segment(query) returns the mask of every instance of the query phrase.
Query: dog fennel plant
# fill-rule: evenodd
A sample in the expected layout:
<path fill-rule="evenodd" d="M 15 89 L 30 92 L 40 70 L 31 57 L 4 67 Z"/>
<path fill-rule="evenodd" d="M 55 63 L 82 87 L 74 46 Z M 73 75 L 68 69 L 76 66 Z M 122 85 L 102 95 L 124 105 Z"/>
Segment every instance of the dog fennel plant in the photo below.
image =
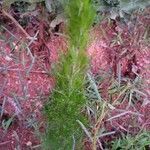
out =
<path fill-rule="evenodd" d="M 68 34 L 70 38 L 68 51 L 64 54 L 61 54 L 59 62 L 55 64 L 54 71 L 54 75 L 56 82 L 56 84 L 45 107 L 45 113 L 47 117 L 47 127 L 46 132 L 45 143 L 46 149 L 55 150 L 71 150 L 74 145 L 76 149 L 83 149 L 76 146 L 82 145 L 81 143 L 83 136 L 82 130 L 77 122 L 79 120 L 84 123 L 88 122 L 84 116 L 81 111 L 84 106 L 86 102 L 86 98 L 84 92 L 85 75 L 88 68 L 88 60 L 86 52 L 86 47 L 88 39 L 89 30 L 93 22 L 95 16 L 95 12 L 90 1 L 91 0 L 68 0 L 65 10 L 66 14 L 68 17 Z"/>

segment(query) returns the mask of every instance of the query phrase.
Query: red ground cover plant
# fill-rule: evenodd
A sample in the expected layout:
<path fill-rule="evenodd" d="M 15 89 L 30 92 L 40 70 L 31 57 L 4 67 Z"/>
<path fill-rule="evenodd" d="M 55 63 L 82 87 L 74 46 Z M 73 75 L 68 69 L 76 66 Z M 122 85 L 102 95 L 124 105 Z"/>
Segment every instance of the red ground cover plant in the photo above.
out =
<path fill-rule="evenodd" d="M 10 126 L 5 132 L 1 125 L 0 132 L 1 136 L 0 141 L 0 148 L 10 150 L 15 148 L 18 146 L 23 149 L 27 149 L 33 146 L 38 145 L 40 141 L 36 136 L 34 132 L 36 124 L 40 122 L 42 129 L 43 123 L 42 114 L 42 110 L 43 104 L 49 96 L 51 90 L 54 84 L 53 77 L 49 74 L 51 74 L 50 69 L 51 64 L 58 59 L 57 54 L 61 48 L 61 51 L 66 45 L 64 39 L 57 36 L 53 36 L 46 42 L 41 40 L 41 35 L 37 35 L 38 41 L 30 46 L 26 46 L 21 43 L 22 37 L 20 37 L 20 33 L 16 34 L 14 33 L 15 29 L 13 29 L 11 33 L 18 39 L 14 39 L 8 43 L 5 41 L 12 37 L 7 31 L 0 34 L 6 38 L 6 40 L 0 40 L 0 77 L 0 99 L 1 107 L 4 111 L 1 110 L 1 123 L 8 120 L 13 116 L 15 116 Z M 21 39 L 19 45 L 18 43 L 20 38 Z M 31 51 L 29 50 L 31 46 Z M 10 46 L 12 43 L 12 47 Z M 47 54 L 50 53 L 50 55 Z"/>
<path fill-rule="evenodd" d="M 98 144 L 101 147 L 98 149 L 102 149 L 101 145 L 105 145 L 106 144 L 113 139 L 120 136 L 121 132 L 126 134 L 127 133 L 136 134 L 142 129 L 150 129 L 149 103 L 150 97 L 149 70 L 150 72 L 150 48 L 146 41 L 143 38 L 149 23 L 148 18 L 148 12 L 146 9 L 145 16 L 138 14 L 136 23 L 134 25 L 130 22 L 133 25 L 131 30 L 131 25 L 126 26 L 122 24 L 117 22 L 113 22 L 108 25 L 108 22 L 103 22 L 96 30 L 96 39 L 90 46 L 88 51 L 91 57 L 92 66 L 92 70 L 94 74 L 100 74 L 103 79 L 100 83 L 100 92 L 103 99 L 107 101 L 111 104 L 116 101 L 120 102 L 110 109 L 113 109 L 107 113 L 101 125 L 101 128 L 105 128 L 106 133 L 113 132 L 113 134 L 99 139 Z M 129 86 L 128 90 L 123 91 L 122 93 L 118 90 L 117 94 L 111 92 L 118 86 L 119 83 L 119 86 L 125 85 Z M 89 145 L 85 148 L 89 149 Z M 102 34 L 104 36 L 98 36 Z"/>
<path fill-rule="evenodd" d="M 50 92 L 54 85 L 54 81 L 51 75 L 51 69 L 53 62 L 58 61 L 58 54 L 60 50 L 65 50 L 67 46 L 66 41 L 61 35 L 55 35 L 47 36 L 45 33 L 45 23 L 41 22 L 36 22 L 36 29 L 35 25 L 31 24 L 26 28 L 29 34 L 33 37 L 37 30 L 40 32 L 36 35 L 37 40 L 31 42 L 31 41 L 24 40 L 23 34 L 17 31 L 15 34 L 16 27 L 6 26 L 0 34 L 3 38 L 0 39 L 0 108 L 1 112 L 0 143 L 0 149 L 12 150 L 18 147 L 22 149 L 39 148 L 40 141 L 34 132 L 38 129 L 43 130 L 44 126 L 44 120 L 42 114 L 42 110 L 43 104 L 49 96 Z M 118 105 L 116 109 L 110 112 L 111 116 L 107 115 L 105 120 L 103 122 L 107 131 L 128 132 L 128 131 L 133 133 L 138 131 L 141 127 L 150 129 L 150 106 L 149 102 L 150 98 L 150 82 L 149 78 L 150 70 L 149 71 L 150 63 L 150 49 L 142 39 L 149 21 L 143 15 L 139 15 L 138 22 L 131 31 L 127 26 L 121 26 L 121 24 L 114 22 L 109 23 L 105 21 L 100 25 L 96 26 L 91 32 L 94 37 L 89 45 L 88 53 L 91 60 L 91 70 L 94 74 L 98 74 L 102 76 L 106 73 L 111 74 L 105 77 L 104 81 L 100 83 L 100 90 L 103 100 L 109 100 L 110 96 L 109 91 L 112 79 L 118 77 L 118 65 L 121 67 L 121 78 L 130 78 L 129 83 L 133 84 L 134 80 L 138 77 L 142 81 L 144 86 L 135 85 L 138 90 L 137 94 L 139 98 L 132 108 L 129 104 L 128 98 L 124 99 L 124 102 Z M 13 116 L 13 122 L 7 127 L 6 123 Z M 85 141 L 86 149 L 90 149 L 90 143 Z M 115 138 L 111 136 L 107 139 L 102 139 L 102 142 Z M 115 95 L 112 100 L 116 99 L 117 95 Z M 116 117 L 116 115 L 120 115 L 121 117 Z M 125 84 L 128 84 L 125 79 Z"/>

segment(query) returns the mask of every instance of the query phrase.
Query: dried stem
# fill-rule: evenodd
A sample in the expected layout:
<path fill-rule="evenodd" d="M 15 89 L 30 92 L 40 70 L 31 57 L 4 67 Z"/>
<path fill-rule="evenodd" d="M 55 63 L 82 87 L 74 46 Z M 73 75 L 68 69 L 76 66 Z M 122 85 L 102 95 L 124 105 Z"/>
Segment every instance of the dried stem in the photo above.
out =
<path fill-rule="evenodd" d="M 21 30 L 28 39 L 32 39 L 32 38 L 23 28 L 17 21 L 16 19 L 3 9 L 2 8 L 2 13 L 14 22 L 17 27 Z"/>

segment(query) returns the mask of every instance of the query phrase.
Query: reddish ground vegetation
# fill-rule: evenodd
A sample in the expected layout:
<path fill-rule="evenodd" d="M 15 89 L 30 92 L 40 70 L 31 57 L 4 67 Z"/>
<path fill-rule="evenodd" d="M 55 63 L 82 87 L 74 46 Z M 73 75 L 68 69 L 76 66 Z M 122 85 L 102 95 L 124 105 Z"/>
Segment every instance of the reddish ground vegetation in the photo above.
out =
<path fill-rule="evenodd" d="M 34 133 L 34 124 L 29 121 L 40 123 L 41 129 L 44 125 L 41 111 L 44 103 L 48 97 L 54 85 L 53 78 L 51 75 L 51 67 L 52 63 L 58 60 L 58 56 L 59 50 L 66 49 L 66 43 L 63 37 L 59 36 L 53 35 L 45 40 L 44 25 L 40 25 L 33 31 L 31 26 L 26 29 L 29 33 L 32 31 L 31 36 L 38 28 L 40 32 L 37 37 L 39 39 L 30 45 L 31 51 L 24 49 L 19 50 L 19 45 L 17 40 L 12 41 L 14 48 L 13 50 L 6 41 L 2 40 L 0 42 L 0 102 L 4 109 L 5 110 L 1 118 L 1 124 L 4 119 L 8 119 L 15 115 L 15 119 L 7 130 L 6 133 L 2 127 L 0 129 L 0 149 L 12 150 L 18 146 L 19 146 L 23 149 L 30 149 L 30 147 L 38 145 L 40 142 Z M 94 34 L 94 38 L 90 44 L 89 43 L 88 53 L 91 59 L 91 69 L 94 74 L 98 74 L 102 76 L 106 73 L 110 74 L 117 78 L 118 74 L 118 63 L 120 66 L 121 78 L 126 77 L 130 78 L 132 82 L 139 76 L 146 87 L 142 86 L 138 87 L 141 91 L 138 102 L 132 107 L 128 107 L 128 102 L 127 100 L 111 112 L 111 119 L 108 115 L 104 123 L 106 128 L 110 131 L 115 130 L 119 132 L 120 130 L 124 132 L 128 131 L 133 132 L 140 129 L 141 125 L 144 128 L 150 129 L 150 106 L 149 102 L 150 98 L 150 82 L 149 78 L 150 70 L 149 71 L 150 63 L 150 48 L 144 43 L 139 41 L 144 32 L 139 25 L 130 32 L 129 29 L 113 23 L 111 24 L 105 22 L 95 28 L 90 34 Z M 109 100 L 109 95 L 108 90 L 110 86 L 112 77 L 108 75 L 102 83 L 100 83 L 101 94 L 104 100 Z M 6 33 L 0 33 L 4 35 L 9 39 L 11 36 Z M 115 116 L 122 113 L 121 117 L 113 118 Z M 141 29 L 140 34 L 138 34 L 138 29 Z M 15 36 L 20 37 L 12 31 Z M 87 142 L 88 148 L 90 144 Z M 136 124 L 133 130 L 134 124 Z"/>
<path fill-rule="evenodd" d="M 0 102 L 3 107 L 4 111 L 1 118 L 1 124 L 5 120 L 10 119 L 14 114 L 15 116 L 14 120 L 6 132 L 1 128 L 0 132 L 1 136 L 0 141 L 0 148 L 9 150 L 14 149 L 19 145 L 23 149 L 31 148 L 28 146 L 34 146 L 40 143 L 38 138 L 37 140 L 34 130 L 34 122 L 36 123 L 40 122 L 42 127 L 41 111 L 42 111 L 43 104 L 47 99 L 54 84 L 51 74 L 50 65 L 58 59 L 57 53 L 58 53 L 60 49 L 64 49 L 63 46 L 65 44 L 64 40 L 60 37 L 56 36 L 53 36 L 45 43 L 47 47 L 42 49 L 41 48 L 43 45 L 41 40 L 41 45 L 37 44 L 38 43 L 33 44 L 31 53 L 26 49 L 22 49 L 19 52 L 19 46 L 17 45 L 17 41 L 12 42 L 11 44 L 15 45 L 15 49 L 13 51 L 9 44 L 4 44 L 7 42 L 2 40 L 0 42 L 1 49 L 0 52 L 0 72 L 1 70 L 0 79 L 1 77 L 0 84 Z M 27 146 L 30 141 L 32 145 Z M 17 142 L 16 136 L 19 138 Z M 4 36 L 9 36 L 3 33 Z M 51 55 L 47 55 L 48 52 Z"/>

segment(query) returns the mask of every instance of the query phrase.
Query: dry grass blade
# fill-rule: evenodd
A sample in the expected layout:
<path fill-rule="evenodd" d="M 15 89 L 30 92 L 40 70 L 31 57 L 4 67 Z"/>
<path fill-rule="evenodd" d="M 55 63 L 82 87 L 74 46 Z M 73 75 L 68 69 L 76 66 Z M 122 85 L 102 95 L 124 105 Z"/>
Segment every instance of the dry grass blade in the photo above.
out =
<path fill-rule="evenodd" d="M 2 142 L 1 141 L 0 146 L 5 145 L 11 142 L 12 141 L 4 141 L 6 142 Z"/>
<path fill-rule="evenodd" d="M 108 113 L 108 112 L 107 108 L 106 110 L 107 104 L 108 103 L 104 102 L 101 107 L 101 114 L 98 119 L 95 125 L 94 129 L 94 133 L 92 143 L 92 150 L 96 150 L 97 148 L 97 142 L 98 132 L 102 123 L 102 121 L 107 113 Z"/>
<path fill-rule="evenodd" d="M 142 114 L 133 112 L 132 111 L 122 110 L 123 112 L 108 119 L 105 121 L 110 121 L 117 118 L 124 116 L 128 114 L 128 115 L 131 114 L 131 115 L 144 116 Z"/>
<path fill-rule="evenodd" d="M 17 150 L 21 150 L 20 141 L 19 137 L 16 131 L 14 131 L 13 136 L 15 137 L 17 145 L 15 149 Z"/>
<path fill-rule="evenodd" d="M 101 101 L 102 99 L 97 86 L 96 83 L 96 82 L 91 73 L 89 73 L 91 72 L 87 73 L 87 76 L 90 83 L 90 87 L 94 90 L 94 92 L 96 95 L 98 100 Z"/>
<path fill-rule="evenodd" d="M 82 123 L 81 121 L 77 120 L 76 120 L 79 124 L 83 130 L 86 134 L 88 138 L 89 138 L 91 142 L 93 141 L 92 138 L 91 134 L 87 129 Z"/>
<path fill-rule="evenodd" d="M 117 65 L 117 69 L 118 81 L 118 87 L 120 87 L 121 81 L 121 63 L 119 61 Z"/>
<path fill-rule="evenodd" d="M 126 112 L 121 113 L 108 119 L 107 120 L 107 121 L 111 121 L 112 120 L 123 116 L 130 113 L 130 111 L 126 111 Z"/>
<path fill-rule="evenodd" d="M 72 150 L 75 150 L 75 145 L 76 143 L 74 135 L 72 136 L 73 140 L 73 143 Z"/>
<path fill-rule="evenodd" d="M 2 107 L 0 107 L 0 115 L 1 113 L 0 117 L 1 119 L 5 111 L 3 110 L 5 110 L 4 106 L 5 108 L 6 98 L 5 96 L 2 104 Z"/>
<path fill-rule="evenodd" d="M 34 149 L 37 150 L 37 149 L 42 147 L 41 144 L 37 144 L 39 145 L 32 146 L 31 149 L 34 150 Z"/>
<path fill-rule="evenodd" d="M 111 135 L 116 133 L 116 131 L 114 131 L 105 133 L 99 135 L 99 139 L 100 138 Z"/>
<path fill-rule="evenodd" d="M 2 25 L 0 26 L 6 31 L 13 37 L 18 41 L 19 39 L 11 32 L 5 27 Z"/>

